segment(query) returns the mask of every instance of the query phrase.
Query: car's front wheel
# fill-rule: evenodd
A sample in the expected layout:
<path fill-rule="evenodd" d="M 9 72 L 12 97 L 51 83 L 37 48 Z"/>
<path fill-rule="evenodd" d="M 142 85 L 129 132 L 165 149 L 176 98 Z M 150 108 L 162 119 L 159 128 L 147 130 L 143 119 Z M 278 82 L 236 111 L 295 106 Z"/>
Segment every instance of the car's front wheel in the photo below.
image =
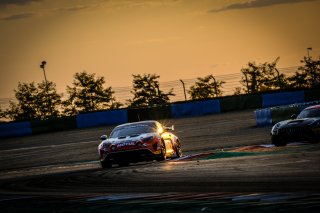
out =
<path fill-rule="evenodd" d="M 164 141 L 161 141 L 161 145 L 160 143 L 161 147 L 161 153 L 159 157 L 158 156 L 157 160 L 160 161 L 166 160 L 166 147 Z"/>
<path fill-rule="evenodd" d="M 175 158 L 179 158 L 182 157 L 182 153 L 180 141 L 178 139 L 176 142 L 176 147 L 174 148 L 176 148 L 175 152 L 176 156 Z"/>
<path fill-rule="evenodd" d="M 287 140 L 285 138 L 278 135 L 272 135 L 271 138 L 272 144 L 273 144 L 278 147 L 279 146 L 286 146 L 287 144 Z"/>
<path fill-rule="evenodd" d="M 100 163 L 102 168 L 106 169 L 107 168 L 112 168 L 112 163 L 108 160 L 104 159 L 106 160 L 101 160 Z"/>

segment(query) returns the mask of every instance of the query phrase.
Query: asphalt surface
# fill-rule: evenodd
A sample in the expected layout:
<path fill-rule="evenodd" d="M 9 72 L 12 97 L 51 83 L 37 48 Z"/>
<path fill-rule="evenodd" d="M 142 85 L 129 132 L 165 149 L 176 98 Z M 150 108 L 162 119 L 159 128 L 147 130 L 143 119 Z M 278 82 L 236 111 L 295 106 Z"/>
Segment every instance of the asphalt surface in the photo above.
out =
<path fill-rule="evenodd" d="M 2 139 L 0 145 L 0 208 L 9 212 L 18 212 L 21 205 L 27 206 L 32 212 L 37 209 L 62 212 L 67 211 L 104 212 L 106 205 L 110 211 L 140 212 L 144 210 L 159 212 L 195 212 L 212 211 L 228 212 L 232 209 L 236 209 L 241 212 L 248 208 L 254 211 L 271 211 L 279 210 L 295 212 L 305 211 L 316 212 L 320 209 L 320 144 L 295 143 L 284 147 L 274 147 L 270 145 L 269 127 L 261 128 L 255 127 L 255 120 L 253 111 L 243 111 L 199 117 L 178 119 L 170 119 L 161 121 L 168 125 L 175 125 L 175 134 L 181 139 L 184 158 L 177 160 L 169 160 L 162 162 L 143 162 L 124 167 L 115 166 L 110 169 L 103 169 L 99 166 L 97 149 L 100 135 L 109 133 L 113 127 L 103 127 L 44 134 L 26 137 Z M 270 198 L 277 201 L 270 203 Z"/>

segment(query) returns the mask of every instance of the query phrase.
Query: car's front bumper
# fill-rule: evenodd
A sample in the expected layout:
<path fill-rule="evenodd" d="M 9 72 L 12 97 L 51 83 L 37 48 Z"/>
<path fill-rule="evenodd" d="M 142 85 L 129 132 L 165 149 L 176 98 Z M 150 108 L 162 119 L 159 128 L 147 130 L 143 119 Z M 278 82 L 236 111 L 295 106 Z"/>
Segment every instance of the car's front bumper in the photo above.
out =
<path fill-rule="evenodd" d="M 103 161 L 107 160 L 112 163 L 131 162 L 137 162 L 151 160 L 156 159 L 160 154 L 161 156 L 161 150 L 153 151 L 152 151 L 147 148 L 140 148 L 142 149 L 131 150 L 115 152 L 110 152 L 112 153 L 104 152 L 100 154 L 102 154 L 100 160 Z"/>
<path fill-rule="evenodd" d="M 301 126 L 297 126 L 295 127 L 290 127 L 282 128 L 278 129 L 277 133 L 276 135 L 280 138 L 282 138 L 286 140 L 287 141 L 310 141 L 320 140 L 320 134 L 317 134 L 314 130 L 313 128 Z"/>

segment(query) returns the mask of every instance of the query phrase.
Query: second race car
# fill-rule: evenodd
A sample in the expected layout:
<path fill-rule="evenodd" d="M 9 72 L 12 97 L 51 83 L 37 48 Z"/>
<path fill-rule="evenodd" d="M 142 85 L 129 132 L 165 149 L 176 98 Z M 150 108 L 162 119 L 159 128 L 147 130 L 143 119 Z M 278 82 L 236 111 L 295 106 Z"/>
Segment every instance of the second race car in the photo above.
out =
<path fill-rule="evenodd" d="M 272 143 L 276 146 L 285 146 L 289 142 L 297 141 L 320 142 L 320 105 L 315 105 L 302 110 L 298 116 L 293 116 L 294 119 L 282 121 L 274 125 L 271 130 L 271 139 Z"/>

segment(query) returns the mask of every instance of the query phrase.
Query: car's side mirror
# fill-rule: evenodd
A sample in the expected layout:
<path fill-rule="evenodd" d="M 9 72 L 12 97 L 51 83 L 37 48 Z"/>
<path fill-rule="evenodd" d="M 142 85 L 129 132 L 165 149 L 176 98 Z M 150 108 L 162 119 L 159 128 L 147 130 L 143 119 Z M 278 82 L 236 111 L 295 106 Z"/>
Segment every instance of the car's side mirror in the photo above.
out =
<path fill-rule="evenodd" d="M 169 130 L 174 131 L 174 125 L 170 126 L 172 127 L 165 127 L 164 126 L 165 130 Z"/>
<path fill-rule="evenodd" d="M 107 139 L 109 137 L 106 135 L 102 135 L 100 138 L 102 141 Z"/>
<path fill-rule="evenodd" d="M 292 116 L 291 114 L 291 119 L 296 119 L 297 117 L 296 113 L 295 115 L 294 113 Z"/>

